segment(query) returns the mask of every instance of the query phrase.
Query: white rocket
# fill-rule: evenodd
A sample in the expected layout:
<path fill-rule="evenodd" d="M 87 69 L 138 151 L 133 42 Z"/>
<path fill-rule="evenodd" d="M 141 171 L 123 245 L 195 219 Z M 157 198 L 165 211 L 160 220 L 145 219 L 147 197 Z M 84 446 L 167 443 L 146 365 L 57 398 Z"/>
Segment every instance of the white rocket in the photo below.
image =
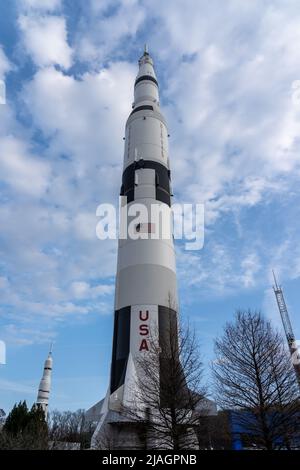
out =
<path fill-rule="evenodd" d="M 95 445 L 97 437 L 107 422 L 118 420 L 117 413 L 132 403 L 133 385 L 138 373 L 137 360 L 141 354 L 146 354 L 150 347 L 150 340 L 157 334 L 161 341 L 169 323 L 177 320 L 177 289 L 174 246 L 171 226 L 163 238 L 158 223 L 152 220 L 135 224 L 134 231 L 142 236 L 137 239 L 119 239 L 115 297 L 115 315 L 110 385 L 105 399 L 101 406 L 101 417 L 92 440 Z M 159 207 L 163 211 L 165 219 L 170 219 L 171 209 L 171 195 L 170 170 L 168 152 L 168 132 L 165 119 L 161 112 L 159 100 L 159 88 L 153 65 L 153 61 L 146 48 L 139 62 L 139 69 L 134 86 L 134 103 L 126 124 L 124 156 L 121 196 L 127 196 L 126 210 L 129 222 L 131 206 L 138 203 L 143 205 L 150 211 L 152 205 Z"/>
<path fill-rule="evenodd" d="M 45 414 L 45 418 L 47 418 L 48 406 L 50 392 L 51 386 L 51 379 L 53 362 L 52 353 L 52 345 L 51 345 L 49 353 L 44 365 L 43 374 L 42 378 L 39 385 L 38 394 L 36 403 L 41 406 Z"/>

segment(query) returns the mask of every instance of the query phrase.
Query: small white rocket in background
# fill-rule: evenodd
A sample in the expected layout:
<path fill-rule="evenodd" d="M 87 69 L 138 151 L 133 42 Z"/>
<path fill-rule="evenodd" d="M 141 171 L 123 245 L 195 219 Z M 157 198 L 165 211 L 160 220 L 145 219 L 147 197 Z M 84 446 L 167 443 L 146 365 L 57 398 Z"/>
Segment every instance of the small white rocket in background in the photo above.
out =
<path fill-rule="evenodd" d="M 45 415 L 45 419 L 47 418 L 48 406 L 50 392 L 51 386 L 51 378 L 53 361 L 52 354 L 52 344 L 51 344 L 48 356 L 45 362 L 44 366 L 43 375 L 39 386 L 37 399 L 36 403 L 41 406 L 44 411 Z"/>

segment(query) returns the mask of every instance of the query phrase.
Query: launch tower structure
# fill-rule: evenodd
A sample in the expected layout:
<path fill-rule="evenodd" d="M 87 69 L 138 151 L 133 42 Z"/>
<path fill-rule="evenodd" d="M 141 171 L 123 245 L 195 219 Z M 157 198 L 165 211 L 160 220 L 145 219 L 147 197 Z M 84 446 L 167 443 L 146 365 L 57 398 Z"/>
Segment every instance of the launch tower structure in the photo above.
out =
<path fill-rule="evenodd" d="M 298 383 L 300 389 L 300 356 L 296 342 L 295 336 L 293 330 L 289 315 L 281 286 L 278 285 L 276 277 L 273 270 L 274 284 L 273 289 L 274 291 L 278 307 L 283 325 L 289 349 L 293 363 L 294 368 Z"/>

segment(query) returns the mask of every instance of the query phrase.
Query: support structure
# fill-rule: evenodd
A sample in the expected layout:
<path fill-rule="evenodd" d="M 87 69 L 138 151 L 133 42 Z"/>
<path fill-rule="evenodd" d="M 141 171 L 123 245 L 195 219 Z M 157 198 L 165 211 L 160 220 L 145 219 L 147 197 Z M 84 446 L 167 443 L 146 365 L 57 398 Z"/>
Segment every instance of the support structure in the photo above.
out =
<path fill-rule="evenodd" d="M 292 326 L 287 308 L 281 286 L 278 285 L 276 277 L 274 271 L 273 271 L 274 284 L 273 288 L 284 329 L 294 368 L 298 383 L 300 389 L 300 356 L 296 342 L 295 336 L 293 331 Z"/>

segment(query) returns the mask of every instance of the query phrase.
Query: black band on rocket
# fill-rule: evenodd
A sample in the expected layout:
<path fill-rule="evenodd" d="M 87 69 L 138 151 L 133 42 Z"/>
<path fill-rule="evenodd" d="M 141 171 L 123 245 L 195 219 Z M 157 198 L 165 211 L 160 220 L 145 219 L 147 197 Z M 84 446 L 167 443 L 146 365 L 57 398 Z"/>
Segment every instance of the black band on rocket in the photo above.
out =
<path fill-rule="evenodd" d="M 130 116 L 135 113 L 139 111 L 146 110 L 154 111 L 152 110 L 154 110 L 153 106 L 149 105 L 144 105 L 134 108 L 130 115 Z"/>
<path fill-rule="evenodd" d="M 156 181 L 156 200 L 160 201 L 170 206 L 171 206 L 170 183 L 170 171 L 165 166 L 158 162 L 147 160 L 140 159 L 129 166 L 124 170 L 122 178 L 122 185 L 120 195 L 127 196 L 127 203 L 134 201 L 135 173 L 135 171 L 144 168 L 151 169 L 155 169 Z"/>
<path fill-rule="evenodd" d="M 150 75 L 144 75 L 136 79 L 135 84 L 136 85 L 140 82 L 145 80 L 149 80 L 153 82 L 158 86 L 158 83 L 156 79 Z"/>

